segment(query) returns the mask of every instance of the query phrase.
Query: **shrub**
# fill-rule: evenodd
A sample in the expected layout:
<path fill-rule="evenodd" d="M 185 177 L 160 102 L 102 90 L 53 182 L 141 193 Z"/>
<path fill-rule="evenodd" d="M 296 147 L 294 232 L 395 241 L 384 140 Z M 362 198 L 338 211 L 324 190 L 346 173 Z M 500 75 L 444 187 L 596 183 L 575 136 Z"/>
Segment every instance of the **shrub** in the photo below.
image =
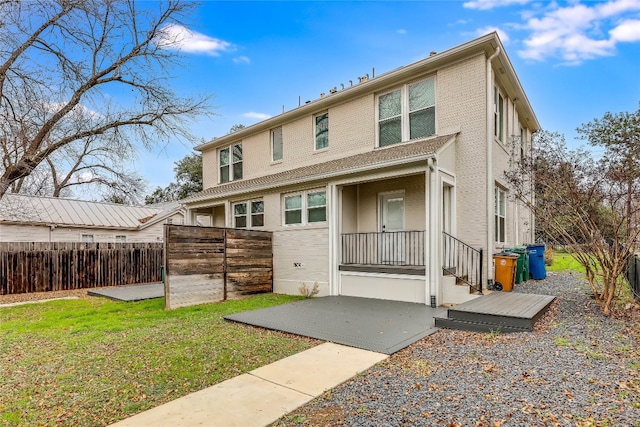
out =
<path fill-rule="evenodd" d="M 312 289 L 309 289 L 309 288 L 306 283 L 304 283 L 298 288 L 301 295 L 302 295 L 306 298 L 310 298 L 319 293 L 319 286 L 317 280 L 314 284 Z"/>
<path fill-rule="evenodd" d="M 551 248 L 547 248 L 544 252 L 544 256 L 545 264 L 546 266 L 550 266 L 553 265 L 554 261 L 554 256 L 555 254 L 553 249 Z"/>

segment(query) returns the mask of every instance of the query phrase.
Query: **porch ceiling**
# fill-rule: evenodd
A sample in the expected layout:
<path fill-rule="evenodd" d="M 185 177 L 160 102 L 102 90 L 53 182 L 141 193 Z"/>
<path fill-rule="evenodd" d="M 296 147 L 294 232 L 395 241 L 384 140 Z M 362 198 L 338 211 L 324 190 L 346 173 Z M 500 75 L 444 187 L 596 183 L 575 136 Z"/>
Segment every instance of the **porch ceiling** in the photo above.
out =
<path fill-rule="evenodd" d="M 458 134 L 454 133 L 414 142 L 379 148 L 369 152 L 346 157 L 330 161 L 285 171 L 279 173 L 251 179 L 236 181 L 212 187 L 191 196 L 184 200 L 186 204 L 243 193 L 249 191 L 278 187 L 292 182 L 299 183 L 364 171 L 392 165 L 399 161 L 408 162 L 421 159 L 427 156 L 434 155 Z"/>

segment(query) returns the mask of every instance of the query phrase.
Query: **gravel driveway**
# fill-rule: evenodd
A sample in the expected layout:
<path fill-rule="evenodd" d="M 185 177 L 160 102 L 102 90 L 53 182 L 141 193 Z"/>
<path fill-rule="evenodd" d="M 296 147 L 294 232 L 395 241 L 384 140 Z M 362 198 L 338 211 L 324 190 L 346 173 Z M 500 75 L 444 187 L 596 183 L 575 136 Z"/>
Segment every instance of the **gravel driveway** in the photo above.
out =
<path fill-rule="evenodd" d="M 533 333 L 495 334 L 442 330 L 393 355 L 384 362 L 330 391 L 274 424 L 278 426 L 329 426 L 338 425 L 361 426 L 443 425 L 448 426 L 627 426 L 640 427 L 640 347 L 630 336 L 631 322 L 604 317 L 592 299 L 586 286 L 576 273 L 550 273 L 545 281 L 530 281 L 517 286 L 516 292 L 551 294 L 559 297 Z M 640 314 L 636 309 L 634 320 L 639 321 Z M 635 323 L 636 335 L 640 323 Z"/>

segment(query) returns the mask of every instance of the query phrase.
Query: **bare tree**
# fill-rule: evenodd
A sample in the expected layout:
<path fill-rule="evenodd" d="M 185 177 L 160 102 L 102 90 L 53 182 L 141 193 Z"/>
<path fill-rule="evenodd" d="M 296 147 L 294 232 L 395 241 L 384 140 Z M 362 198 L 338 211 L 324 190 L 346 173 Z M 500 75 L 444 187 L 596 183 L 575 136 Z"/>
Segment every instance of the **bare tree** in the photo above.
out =
<path fill-rule="evenodd" d="M 171 70 L 180 65 L 179 56 L 173 48 L 182 42 L 163 30 L 167 25 L 179 23 L 193 7 L 193 3 L 170 0 L 160 3 L 157 9 L 138 9 L 135 0 L 32 0 L 27 2 L 15 1 L 0 3 L 0 157 L 0 198 L 49 158 L 57 188 L 69 187 L 74 176 L 84 170 L 103 177 L 105 171 L 118 176 L 121 171 L 109 170 L 108 163 L 101 164 L 85 161 L 90 158 L 97 159 L 107 155 L 105 149 L 114 148 L 108 155 L 122 160 L 136 143 L 148 147 L 177 139 L 195 141 L 187 128 L 188 122 L 203 114 L 209 114 L 209 97 L 193 98 L 180 96 L 170 88 Z M 61 153 L 66 147 L 70 162 L 69 170 L 59 171 L 54 154 Z"/>
<path fill-rule="evenodd" d="M 592 289 L 596 302 L 602 307 L 604 314 L 610 314 L 628 265 L 629 250 L 637 245 L 640 235 L 640 228 L 637 223 L 639 204 L 633 200 L 640 200 L 640 186 L 638 181 L 637 164 L 632 167 L 628 162 L 633 157 L 619 144 L 608 145 L 594 137 L 590 142 L 605 148 L 604 156 L 595 158 L 592 152 L 581 148 L 569 150 L 561 134 L 542 131 L 536 135 L 532 154 L 515 163 L 506 176 L 511 185 L 514 197 L 535 212 L 537 230 L 542 231 L 549 242 L 564 245 L 585 269 L 587 281 Z M 604 129 L 597 120 L 579 128 L 580 133 L 591 136 L 594 128 Z M 620 152 L 615 157 L 611 151 L 614 147 Z M 632 143 L 627 149 L 635 149 Z M 637 156 L 632 162 L 638 162 Z"/>

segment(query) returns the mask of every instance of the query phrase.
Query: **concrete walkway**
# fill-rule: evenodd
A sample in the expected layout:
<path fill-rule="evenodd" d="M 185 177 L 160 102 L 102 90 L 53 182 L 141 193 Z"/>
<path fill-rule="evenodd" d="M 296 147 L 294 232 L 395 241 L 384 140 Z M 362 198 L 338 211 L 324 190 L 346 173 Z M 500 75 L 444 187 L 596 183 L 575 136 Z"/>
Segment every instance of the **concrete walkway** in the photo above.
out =
<path fill-rule="evenodd" d="M 266 426 L 330 389 L 336 386 L 388 357 L 383 354 L 344 346 L 332 343 L 326 343 L 262 367 L 247 373 L 170 402 L 116 423 L 111 427 L 140 427 L 163 426 L 181 427 L 200 426 L 250 427 Z"/>

